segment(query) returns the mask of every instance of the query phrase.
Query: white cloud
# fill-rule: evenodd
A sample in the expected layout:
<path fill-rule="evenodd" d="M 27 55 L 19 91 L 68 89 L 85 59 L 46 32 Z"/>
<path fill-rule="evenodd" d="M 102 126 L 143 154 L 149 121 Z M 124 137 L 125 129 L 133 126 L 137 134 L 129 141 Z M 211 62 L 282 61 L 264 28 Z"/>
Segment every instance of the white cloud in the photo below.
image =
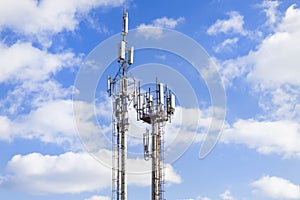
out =
<path fill-rule="evenodd" d="M 102 165 L 95 160 L 88 154 L 67 152 L 58 156 L 42 155 L 38 153 L 34 153 L 22 156 L 23 155 L 15 155 L 9 162 L 7 166 L 7 171 L 12 175 L 8 175 L 2 183 L 1 187 L 26 191 L 32 193 L 40 194 L 55 193 L 59 194 L 64 193 L 79 193 L 85 191 L 93 191 L 109 187 L 110 183 L 110 169 Z M 78 164 L 79 163 L 84 163 L 84 165 Z"/>
<path fill-rule="evenodd" d="M 166 28 L 173 29 L 185 20 L 185 18 L 181 17 L 180 17 L 176 19 L 164 17 L 160 18 L 158 18 L 152 21 L 152 23 L 148 24 L 140 24 L 137 28 L 139 34 L 143 35 L 146 39 L 149 38 L 160 38 L 163 34 L 163 28 Z"/>
<path fill-rule="evenodd" d="M 97 31 L 98 33 L 103 34 L 109 34 L 110 32 L 107 27 L 99 22 L 96 16 L 92 15 L 93 16 L 88 15 L 87 17 L 86 15 L 86 21 L 89 26 L 93 29 Z"/>
<path fill-rule="evenodd" d="M 90 154 L 84 153 L 78 153 L 68 152 L 57 156 L 43 155 L 37 153 L 33 153 L 26 155 L 15 155 L 8 163 L 6 169 L 8 173 L 3 179 L 0 185 L 1 188 L 7 188 L 17 190 L 22 190 L 30 193 L 39 194 L 47 194 L 78 193 L 92 191 L 98 191 L 107 188 L 111 186 L 111 168 L 103 164 L 111 161 L 111 152 L 107 150 L 101 150 L 97 153 L 100 157 L 96 158 L 103 163 L 99 162 L 92 158 Z M 128 174 L 128 185 L 146 186 L 150 186 L 150 177 L 151 173 L 147 167 L 151 167 L 151 162 L 148 162 L 142 159 L 128 159 L 128 169 L 131 173 Z M 166 180 L 169 184 L 182 182 L 180 176 L 176 173 L 171 165 L 167 164 L 166 167 Z M 78 164 L 79 163 L 84 163 L 84 165 Z M 136 173 L 133 169 L 137 169 Z M 96 199 L 100 197 L 95 196 Z"/>
<path fill-rule="evenodd" d="M 5 116 L 0 116 L 0 125 L 1 123 L 0 130 L 0 140 L 5 141 L 9 141 L 11 140 L 10 129 L 12 125 L 11 126 L 11 121 Z"/>
<path fill-rule="evenodd" d="M 251 119 L 249 120 L 239 120 L 232 125 L 234 126 L 227 128 L 223 131 L 221 141 L 227 143 L 245 144 L 250 148 L 256 149 L 260 153 L 265 154 L 269 154 L 274 153 L 286 157 L 300 156 L 300 128 L 299 123 L 291 121 L 284 120 L 278 121 L 256 121 Z"/>
<path fill-rule="evenodd" d="M 300 186 L 295 184 L 288 180 L 284 179 L 280 177 L 272 176 L 264 176 L 261 178 L 251 183 L 251 185 L 256 189 L 252 191 L 254 192 L 254 194 L 258 193 L 264 195 L 264 196 L 276 199 L 299 199 L 300 197 Z"/>
<path fill-rule="evenodd" d="M 300 29 L 296 31 L 286 30 L 280 31 L 268 37 L 264 40 L 259 48 L 256 52 L 251 52 L 249 55 L 252 59 L 254 63 L 253 68 L 248 75 L 248 79 L 252 82 L 256 82 L 260 83 L 264 87 L 277 86 L 280 84 L 293 84 L 300 85 L 300 81 L 298 75 L 300 72 L 298 65 L 300 60 L 298 54 L 296 53 L 300 51 Z M 300 18 L 300 11 L 294 10 L 290 12 L 297 12 L 299 20 Z M 294 25 L 300 27 L 295 22 Z M 290 16 L 286 16 L 287 19 Z"/>
<path fill-rule="evenodd" d="M 214 51 L 218 53 L 221 52 L 225 50 L 229 50 L 230 51 L 233 46 L 236 45 L 239 40 L 240 39 L 236 37 L 234 38 L 230 38 L 225 40 L 220 44 L 215 47 L 214 46 Z"/>
<path fill-rule="evenodd" d="M 14 31 L 22 34 L 31 35 L 40 35 L 58 33 L 64 31 L 74 31 L 79 23 L 79 19 L 81 15 L 88 13 L 92 9 L 98 7 L 114 7 L 119 6 L 123 4 L 123 0 L 90 0 L 92 1 L 76 0 L 63 1 L 57 0 L 44 0 L 40 1 L 26 0 L 21 1 L 17 0 L 13 0 L 9 1 L 1 1 L 0 6 L 0 29 L 8 28 Z"/>
<path fill-rule="evenodd" d="M 298 63 L 300 63 L 300 58 L 296 52 L 300 52 L 300 10 L 295 5 L 291 5 L 286 11 L 282 18 L 274 29 L 274 33 L 269 35 L 257 46 L 255 50 L 250 51 L 248 55 L 225 61 L 221 64 L 220 71 L 226 84 L 231 86 L 235 79 L 246 81 L 251 84 L 253 91 L 260 96 L 259 104 L 266 113 L 265 115 L 275 120 L 286 119 L 298 121 L 300 120 L 299 116 L 296 111 L 299 107 L 299 103 L 300 95 L 299 90 L 300 80 L 298 76 L 300 72 Z"/>
<path fill-rule="evenodd" d="M 296 86 L 288 85 L 284 85 L 273 89 L 265 90 L 263 94 L 260 97 L 259 101 L 259 105 L 266 113 L 265 118 L 269 117 L 270 118 L 277 120 L 284 119 L 290 120 L 294 120 L 300 122 L 300 116 L 298 111 L 300 104 L 300 99 L 299 88 Z"/>
<path fill-rule="evenodd" d="M 31 110 L 27 115 L 21 115 L 16 118 L 12 120 L 7 118 L 3 116 L 0 118 L 3 123 L 7 125 L 1 133 L 3 135 L 0 139 L 5 141 L 9 141 L 17 138 L 30 139 L 34 138 L 46 143 L 54 143 L 59 145 L 68 144 L 69 147 L 74 145 L 74 147 L 79 145 L 75 129 L 74 121 L 73 117 L 72 100 L 54 100 L 46 103 L 42 105 L 35 110 Z"/>
<path fill-rule="evenodd" d="M 220 198 L 223 200 L 234 200 L 236 199 L 232 196 L 230 191 L 228 190 L 227 189 L 224 193 L 220 194 Z"/>
<path fill-rule="evenodd" d="M 270 26 L 274 24 L 278 21 L 279 15 L 277 8 L 279 6 L 279 2 L 275 0 L 265 0 L 258 6 L 262 8 L 263 8 L 265 13 L 267 17 L 267 20 L 266 25 Z"/>
<path fill-rule="evenodd" d="M 300 9 L 295 8 L 295 4 L 287 9 L 285 15 L 275 30 L 275 33 L 271 34 L 265 38 L 255 50 L 249 52 L 249 54 L 245 56 L 236 58 L 235 60 L 227 60 L 220 65 L 225 66 L 225 71 L 222 72 L 226 79 L 230 81 L 235 78 L 246 76 L 248 81 L 263 88 L 271 88 L 278 87 L 278 85 L 286 84 L 299 85 L 300 81 L 298 74 L 300 73 L 298 65 L 300 59 L 297 53 L 300 51 Z"/>
<path fill-rule="evenodd" d="M 48 79 L 50 75 L 55 74 L 63 68 L 69 68 L 73 67 L 78 64 L 80 60 L 71 52 L 65 52 L 56 54 L 50 53 L 45 50 L 41 50 L 35 47 L 31 43 L 27 43 L 17 42 L 11 46 L 7 46 L 7 45 L 0 42 L 0 58 L 1 62 L 0 66 L 1 70 L 0 78 L 0 82 L 13 81 L 31 81 L 31 82 L 44 80 Z"/>
<path fill-rule="evenodd" d="M 220 33 L 224 33 L 227 34 L 231 33 L 232 34 L 236 34 L 247 35 L 247 31 L 244 28 L 244 17 L 237 12 L 235 11 L 233 11 L 228 13 L 229 19 L 219 20 L 218 20 L 212 25 L 208 28 L 207 33 L 210 35 L 216 35 Z"/>
<path fill-rule="evenodd" d="M 111 200 L 111 198 L 107 196 L 95 196 L 97 195 L 91 197 L 89 198 L 83 200 Z"/>
<path fill-rule="evenodd" d="M 177 174 L 173 167 L 171 166 L 173 165 L 167 164 L 165 166 L 165 181 L 170 184 L 172 183 L 172 184 L 176 183 L 174 184 L 179 184 L 183 181 L 182 180 L 179 174 Z"/>
<path fill-rule="evenodd" d="M 0 140 L 5 141 L 11 141 L 15 139 L 37 139 L 45 143 L 52 143 L 68 149 L 82 149 L 82 145 L 80 139 L 84 142 L 84 144 L 93 150 L 98 149 L 104 146 L 105 138 L 105 133 L 111 131 L 111 126 L 100 123 L 98 127 L 97 121 L 91 120 L 91 116 L 96 115 L 93 104 L 89 104 L 70 100 L 54 99 L 47 99 L 46 97 L 45 102 L 40 103 L 35 107 L 31 108 L 29 113 L 25 114 L 20 114 L 11 119 L 5 116 L 1 116 L 0 119 L 3 124 Z M 76 116 L 76 122 L 74 119 L 74 114 L 73 105 L 74 101 L 77 105 Z"/>
<path fill-rule="evenodd" d="M 177 19 L 170 18 L 164 17 L 160 18 L 158 18 L 154 20 L 153 20 L 152 24 L 154 27 L 158 27 L 174 29 L 178 24 L 183 22 L 185 19 L 182 17 L 180 17 Z"/>
<path fill-rule="evenodd" d="M 36 82 L 31 80 L 23 82 L 19 84 L 14 85 L 15 87 L 11 90 L 7 92 L 6 97 L 0 100 L 0 108 L 2 109 L 2 113 L 11 116 L 19 116 L 25 113 L 26 113 L 26 109 L 34 110 L 46 103 L 56 100 L 71 97 L 73 91 L 73 87 L 65 88 L 59 83 L 53 79 L 42 81 Z"/>
<path fill-rule="evenodd" d="M 22 116 L 18 121 L 19 128 L 19 133 L 24 137 L 35 137 L 40 139 L 45 142 L 53 142 L 59 144 L 64 142 L 70 140 L 74 139 L 75 134 L 74 125 L 72 105 L 72 100 L 56 100 L 58 101 L 49 102 L 43 105 L 36 110 L 32 110 L 27 116 Z"/>

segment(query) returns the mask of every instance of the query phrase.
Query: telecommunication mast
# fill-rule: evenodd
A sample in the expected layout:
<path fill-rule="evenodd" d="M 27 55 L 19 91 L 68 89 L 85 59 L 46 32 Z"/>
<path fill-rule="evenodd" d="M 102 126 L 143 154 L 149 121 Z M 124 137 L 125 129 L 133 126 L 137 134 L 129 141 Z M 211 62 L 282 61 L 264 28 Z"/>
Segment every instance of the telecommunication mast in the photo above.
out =
<path fill-rule="evenodd" d="M 122 40 L 118 47 L 118 58 L 119 68 L 117 74 L 113 77 L 108 76 L 107 81 L 107 91 L 110 96 L 112 96 L 113 102 L 113 114 L 112 149 L 112 200 L 127 200 L 127 180 L 126 171 L 127 149 L 127 135 L 129 123 L 128 116 L 128 109 L 129 103 L 133 97 L 133 93 L 128 92 L 129 85 L 134 87 L 134 81 L 129 80 L 127 76 L 127 66 L 133 64 L 134 47 L 127 49 L 127 42 L 126 37 L 128 33 L 128 14 L 126 11 L 126 7 L 124 7 L 123 17 Z"/>
<path fill-rule="evenodd" d="M 174 113 L 175 109 L 175 95 L 168 89 L 166 84 L 160 83 L 156 80 L 155 89 L 148 88 L 147 92 L 141 92 L 140 82 L 136 89 L 134 79 L 129 79 L 127 75 L 128 65 L 133 65 L 134 51 L 134 47 L 127 48 L 127 42 L 126 37 L 128 33 L 128 14 L 126 11 L 126 7 L 124 7 L 123 17 L 122 40 L 118 47 L 118 60 L 119 66 L 118 71 L 114 77 L 108 76 L 107 81 L 107 93 L 112 97 L 113 103 L 113 108 L 112 153 L 112 200 L 127 200 L 127 180 L 126 171 L 127 149 L 127 134 L 129 125 L 128 108 L 131 101 L 137 113 L 137 119 L 151 125 L 151 133 L 149 133 L 148 127 L 143 135 L 144 153 L 145 160 L 152 160 L 152 189 L 151 187 L 152 200 L 164 200 L 164 128 L 167 121 L 171 121 L 171 117 Z"/>
<path fill-rule="evenodd" d="M 165 84 L 159 83 L 156 79 L 156 88 L 152 91 L 150 87 L 146 92 L 142 93 L 141 90 L 140 84 L 138 84 L 134 106 L 137 112 L 137 120 L 142 120 L 142 121 L 151 125 L 151 134 L 149 134 L 149 129 L 146 129 L 146 131 L 143 135 L 144 151 L 144 157 L 146 161 L 151 159 L 152 163 L 152 200 L 164 200 L 164 126 L 167 121 L 171 121 L 171 117 L 174 113 L 175 109 L 175 95 L 169 90 Z"/>

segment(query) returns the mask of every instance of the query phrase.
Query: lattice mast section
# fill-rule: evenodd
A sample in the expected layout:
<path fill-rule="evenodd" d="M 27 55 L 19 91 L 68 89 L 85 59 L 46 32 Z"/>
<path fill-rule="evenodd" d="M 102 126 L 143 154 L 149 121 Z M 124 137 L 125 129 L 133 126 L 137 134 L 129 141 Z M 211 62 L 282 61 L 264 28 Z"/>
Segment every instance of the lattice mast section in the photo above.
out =
<path fill-rule="evenodd" d="M 164 200 L 164 127 L 167 121 L 171 121 L 171 117 L 174 113 L 175 109 L 175 97 L 173 93 L 169 90 L 165 84 L 159 83 L 156 79 L 156 86 L 155 90 L 151 90 L 151 88 L 146 92 L 141 92 L 140 83 L 136 91 L 137 94 L 134 100 L 134 106 L 137 112 L 137 120 L 141 120 L 151 125 L 151 134 L 149 133 L 149 129 L 147 129 L 143 136 L 144 148 L 144 157 L 146 161 L 151 159 L 152 163 L 152 200 Z"/>
<path fill-rule="evenodd" d="M 128 14 L 124 6 L 123 18 L 122 39 L 118 47 L 118 60 L 119 66 L 117 74 L 114 77 L 108 76 L 107 81 L 107 90 L 108 94 L 112 97 L 113 103 L 113 114 L 112 119 L 113 123 L 112 138 L 112 197 L 113 200 L 127 200 L 127 180 L 126 171 L 127 149 L 127 135 L 129 123 L 128 116 L 128 108 L 129 104 L 134 97 L 135 91 L 134 93 L 135 84 L 134 80 L 129 79 L 127 76 L 128 65 L 133 64 L 134 47 L 127 49 L 127 42 L 126 37 L 128 33 Z"/>

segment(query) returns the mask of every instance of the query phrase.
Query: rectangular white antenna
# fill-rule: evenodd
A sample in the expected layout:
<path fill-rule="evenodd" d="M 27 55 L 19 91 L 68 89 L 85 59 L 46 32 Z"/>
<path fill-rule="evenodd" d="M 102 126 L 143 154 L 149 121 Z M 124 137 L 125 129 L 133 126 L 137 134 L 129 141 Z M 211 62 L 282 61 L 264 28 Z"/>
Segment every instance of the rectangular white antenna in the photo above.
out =
<path fill-rule="evenodd" d="M 149 101 L 151 103 L 153 103 L 153 96 L 154 95 L 150 94 Z"/>
<path fill-rule="evenodd" d="M 112 77 L 108 76 L 107 81 L 107 91 L 109 94 L 110 96 L 111 94 L 111 78 Z"/>
<path fill-rule="evenodd" d="M 142 108 L 141 104 L 142 104 L 141 94 L 140 89 L 140 82 L 138 82 L 138 87 L 137 92 L 138 100 L 137 98 L 138 102 L 138 110 L 140 111 Z"/>
<path fill-rule="evenodd" d="M 136 90 L 134 90 L 133 95 L 133 105 L 135 109 L 137 106 L 137 97 Z"/>
<path fill-rule="evenodd" d="M 129 13 L 125 12 L 123 18 L 123 24 L 124 22 L 123 27 L 123 32 L 126 36 L 128 33 L 128 14 Z"/>
<path fill-rule="evenodd" d="M 150 129 L 146 128 L 146 131 L 143 135 L 144 151 L 144 157 L 147 161 L 148 160 L 150 155 L 149 156 L 150 151 L 149 136 L 149 130 Z"/>
<path fill-rule="evenodd" d="M 134 47 L 132 47 L 129 49 L 128 56 L 128 63 L 129 65 L 133 64 L 134 54 Z"/>
<path fill-rule="evenodd" d="M 165 84 L 161 83 L 159 85 L 159 92 L 160 104 L 164 105 L 164 85 Z"/>
<path fill-rule="evenodd" d="M 126 50 L 126 42 L 125 41 L 121 41 L 120 45 L 119 43 L 118 57 L 119 55 L 118 59 L 119 63 L 121 60 L 125 60 Z"/>
<path fill-rule="evenodd" d="M 147 94 L 144 94 L 143 99 L 143 107 L 146 107 L 147 105 Z"/>
<path fill-rule="evenodd" d="M 140 111 L 143 107 L 144 100 L 143 95 L 138 96 L 140 97 L 140 98 L 139 102 L 140 100 L 139 107 Z"/>
<path fill-rule="evenodd" d="M 170 107 L 171 109 L 175 109 L 175 96 L 172 92 L 170 96 Z"/>

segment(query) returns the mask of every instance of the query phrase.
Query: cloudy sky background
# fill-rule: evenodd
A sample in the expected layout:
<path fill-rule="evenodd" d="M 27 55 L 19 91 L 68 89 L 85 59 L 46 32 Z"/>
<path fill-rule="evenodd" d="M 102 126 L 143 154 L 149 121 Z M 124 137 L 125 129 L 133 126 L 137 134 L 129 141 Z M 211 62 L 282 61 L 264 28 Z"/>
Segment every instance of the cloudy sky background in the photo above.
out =
<path fill-rule="evenodd" d="M 242 2 L 237 0 L 173 1 L 128 1 L 128 8 L 130 19 L 129 28 L 135 28 L 147 39 L 160 36 L 166 28 L 182 32 L 203 46 L 216 64 L 225 87 L 227 100 L 224 129 L 218 143 L 211 153 L 204 159 L 199 159 L 199 150 L 211 121 L 211 104 L 209 94 L 203 80 L 198 80 L 200 85 L 191 77 L 190 82 L 202 104 L 197 109 L 186 108 L 178 105 L 173 122 L 166 127 L 166 137 L 167 143 L 174 140 L 174 133 L 180 138 L 181 144 L 190 145 L 190 139 L 196 135 L 194 142 L 179 159 L 166 165 L 166 191 L 165 195 L 167 199 L 188 199 L 195 200 L 300 199 L 300 176 L 299 172 L 300 160 L 300 56 L 300 6 L 297 0 L 283 1 L 257 0 Z M 115 0 L 71 0 L 67 1 L 51 0 L 13 0 L 0 2 L 0 170 L 0 199 L 23 199 L 28 200 L 49 199 L 104 200 L 110 199 L 111 191 L 111 173 L 108 167 L 98 162 L 99 158 L 106 163 L 110 163 L 111 151 L 99 142 L 99 151 L 92 156 L 85 149 L 77 133 L 78 127 L 83 128 L 86 137 L 96 137 L 100 131 L 109 134 L 110 105 L 105 93 L 105 81 L 100 82 L 95 105 L 78 102 L 81 120 L 75 124 L 72 95 L 77 92 L 74 83 L 77 73 L 88 54 L 100 43 L 111 36 L 120 33 L 123 1 Z M 188 76 L 188 70 L 167 52 L 137 52 L 136 59 L 139 64 L 154 62 L 175 67 L 182 74 Z M 150 174 L 129 174 L 129 199 L 150 199 Z M 150 165 L 141 158 L 128 160 L 128 167 L 133 171 L 146 170 Z M 90 123 L 89 119 L 95 112 L 101 121 L 106 122 L 101 124 Z M 142 144 L 133 137 L 130 141 L 131 148 L 135 150 Z M 189 124 L 180 128 L 182 117 L 188 118 Z M 157 27 L 151 31 L 145 31 L 147 27 Z M 109 72 L 115 72 L 112 65 Z"/>

